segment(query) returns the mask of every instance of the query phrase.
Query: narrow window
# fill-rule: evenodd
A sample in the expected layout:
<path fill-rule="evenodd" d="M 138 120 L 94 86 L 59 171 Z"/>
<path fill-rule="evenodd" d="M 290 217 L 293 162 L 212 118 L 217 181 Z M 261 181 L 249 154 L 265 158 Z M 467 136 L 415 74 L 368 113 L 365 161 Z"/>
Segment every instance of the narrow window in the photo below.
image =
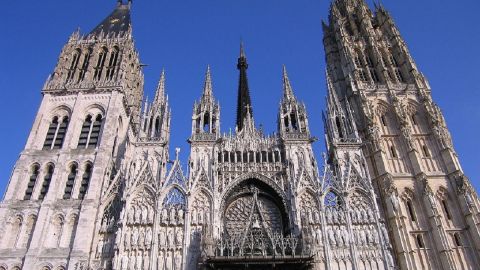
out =
<path fill-rule="evenodd" d="M 51 183 L 52 178 L 54 170 L 54 166 L 52 165 L 48 165 L 46 174 L 45 174 L 43 182 L 41 188 L 39 196 L 39 200 L 43 200 L 48 192 L 50 183 Z"/>
<path fill-rule="evenodd" d="M 374 68 L 369 68 L 369 71 L 372 78 L 373 82 L 379 82 L 378 76 Z"/>
<path fill-rule="evenodd" d="M 395 67 L 399 67 L 398 63 L 394 56 L 391 54 L 390 53 L 390 58 L 389 56 L 391 64 Z"/>
<path fill-rule="evenodd" d="M 77 69 L 80 57 L 81 52 L 78 48 L 73 54 L 72 57 L 72 61 L 69 68 L 67 77 L 67 81 L 70 81 L 74 79 L 75 73 Z"/>
<path fill-rule="evenodd" d="M 462 244 L 460 236 L 458 233 L 454 233 L 454 237 L 455 245 L 458 247 L 462 246 Z"/>
<path fill-rule="evenodd" d="M 262 151 L 261 153 L 262 157 L 262 162 L 267 162 L 267 152 L 266 151 Z"/>
<path fill-rule="evenodd" d="M 416 236 L 416 239 L 418 248 L 425 248 L 425 247 L 422 235 L 421 236 L 420 234 Z"/>
<path fill-rule="evenodd" d="M 358 71 L 359 77 L 362 82 L 368 82 L 368 80 L 366 75 L 363 69 L 359 69 Z"/>
<path fill-rule="evenodd" d="M 248 161 L 249 163 L 253 163 L 254 161 L 254 152 L 253 151 L 249 151 L 248 155 L 249 157 Z"/>
<path fill-rule="evenodd" d="M 274 151 L 275 162 L 280 162 L 280 156 L 278 151 Z"/>
<path fill-rule="evenodd" d="M 431 156 L 427 146 L 426 145 L 422 145 L 422 148 L 424 157 L 430 158 Z"/>
<path fill-rule="evenodd" d="M 77 172 L 77 166 L 76 164 L 72 164 L 70 167 L 70 170 L 68 175 L 64 193 L 63 198 L 64 199 L 69 199 L 71 198 L 75 180 Z"/>
<path fill-rule="evenodd" d="M 409 213 L 410 218 L 412 221 L 416 221 L 416 217 L 414 212 L 412 203 L 409 199 L 406 203 L 408 213 Z"/>
<path fill-rule="evenodd" d="M 395 70 L 394 68 L 395 75 L 396 77 L 399 82 L 404 82 L 404 79 L 402 75 L 400 70 L 397 68 Z"/>
<path fill-rule="evenodd" d="M 107 69 L 106 77 L 110 80 L 113 78 L 115 72 L 116 64 L 117 66 L 118 55 L 119 53 L 117 48 L 115 48 L 111 53 Z"/>
<path fill-rule="evenodd" d="M 32 166 L 28 184 L 27 187 L 24 198 L 24 200 L 30 200 L 34 190 L 35 184 L 39 174 L 39 165 L 36 164 Z"/>
<path fill-rule="evenodd" d="M 385 127 L 387 127 L 387 123 L 385 115 L 383 115 L 380 117 L 382 125 Z"/>
<path fill-rule="evenodd" d="M 451 216 L 446 200 L 442 200 L 442 205 L 444 209 L 445 213 L 445 214 L 448 220 L 451 220 Z"/>
<path fill-rule="evenodd" d="M 235 162 L 235 153 L 234 152 L 230 152 L 230 162 Z"/>
<path fill-rule="evenodd" d="M 416 118 L 415 114 L 412 114 L 411 117 L 411 121 L 414 126 L 418 125 L 417 124 Z"/>
<path fill-rule="evenodd" d="M 159 137 L 160 133 L 160 120 L 158 116 L 155 121 L 155 124 L 154 137 Z"/>
<path fill-rule="evenodd" d="M 85 171 L 82 177 L 82 179 L 79 192 L 79 196 L 78 198 L 83 200 L 87 192 L 88 188 L 92 173 L 92 166 L 91 164 L 87 164 L 85 168 Z"/>
<path fill-rule="evenodd" d="M 47 132 L 46 138 L 44 143 L 43 148 L 44 150 L 51 149 L 52 147 L 52 146 L 58 126 L 58 117 L 54 116 Z"/>
<path fill-rule="evenodd" d="M 356 68 L 362 68 L 362 64 L 360 58 L 358 54 L 357 53 L 354 57 L 354 63 Z"/>
<path fill-rule="evenodd" d="M 78 79 L 79 82 L 84 80 L 85 76 L 86 73 L 88 68 L 91 55 L 92 51 L 93 50 L 89 49 L 84 56 L 83 64 L 82 65 Z"/>
<path fill-rule="evenodd" d="M 65 116 L 62 120 L 62 121 L 58 127 L 58 129 L 56 133 L 53 149 L 60 149 L 62 148 L 66 133 L 69 121 L 69 117 L 67 116 Z"/>
<path fill-rule="evenodd" d="M 392 159 L 393 158 L 397 158 L 397 154 L 395 149 L 394 146 L 390 146 L 390 151 Z"/>
<path fill-rule="evenodd" d="M 226 150 L 225 152 L 224 150 L 223 155 L 224 162 L 229 162 L 229 154 Z"/>
<path fill-rule="evenodd" d="M 268 162 L 273 162 L 273 154 L 270 150 L 268 153 Z"/>
<path fill-rule="evenodd" d="M 240 151 L 236 151 L 236 162 L 241 162 L 241 152 Z"/>
<path fill-rule="evenodd" d="M 94 148 L 97 146 L 101 128 L 102 122 L 102 117 L 99 113 L 96 118 L 92 125 L 91 133 L 90 136 L 88 144 L 88 148 Z"/>
<path fill-rule="evenodd" d="M 97 145 L 103 120 L 102 115 L 98 114 L 95 119 L 96 120 L 92 122 L 92 116 L 90 115 L 87 116 L 82 126 L 81 132 L 78 144 L 79 149 L 80 148 L 95 148 Z"/>
<path fill-rule="evenodd" d="M 80 148 L 85 148 L 87 144 L 90 131 L 90 129 L 92 122 L 92 117 L 91 115 L 87 115 L 87 116 L 82 126 L 82 127 L 79 139 L 78 146 Z"/>
<path fill-rule="evenodd" d="M 222 161 L 222 154 L 220 151 L 218 154 L 218 162 L 221 163 Z"/>
<path fill-rule="evenodd" d="M 368 57 L 367 55 L 366 59 L 368 67 L 369 67 L 373 68 L 374 66 L 372 61 L 369 55 Z"/>
<path fill-rule="evenodd" d="M 94 80 L 100 80 L 105 63 L 106 57 L 108 52 L 106 48 L 102 48 L 102 49 L 99 54 L 97 64 L 95 68 L 94 76 Z"/>
<path fill-rule="evenodd" d="M 257 163 L 260 163 L 261 161 L 261 153 L 260 152 L 256 152 L 255 157 Z"/>
<path fill-rule="evenodd" d="M 248 161 L 248 154 L 245 150 L 245 152 L 243 152 L 243 158 L 242 162 L 247 163 Z"/>

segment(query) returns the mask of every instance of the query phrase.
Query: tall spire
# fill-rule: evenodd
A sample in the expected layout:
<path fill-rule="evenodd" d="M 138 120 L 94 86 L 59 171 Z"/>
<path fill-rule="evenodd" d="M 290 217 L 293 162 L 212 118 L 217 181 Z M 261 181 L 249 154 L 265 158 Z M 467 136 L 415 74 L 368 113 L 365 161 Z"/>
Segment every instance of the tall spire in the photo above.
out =
<path fill-rule="evenodd" d="M 293 92 L 293 90 L 290 83 L 285 65 L 283 65 L 283 74 L 282 78 L 283 82 L 283 98 L 286 100 L 295 99 Z"/>
<path fill-rule="evenodd" d="M 238 59 L 237 67 L 240 71 L 238 91 L 237 108 L 237 114 L 236 125 L 239 132 L 243 128 L 244 120 L 248 112 L 253 117 L 251 106 L 251 101 L 249 91 L 247 75 L 246 71 L 248 68 L 247 60 L 244 52 L 243 41 L 240 45 L 240 55 Z"/>
<path fill-rule="evenodd" d="M 123 33 L 127 32 L 131 25 L 130 6 L 130 0 L 127 5 L 122 2 L 124 1 L 119 0 L 116 7 L 112 13 L 107 17 L 90 32 L 90 34 L 97 35 L 101 33 L 107 35 L 112 33 L 116 34 Z"/>
<path fill-rule="evenodd" d="M 163 68 L 162 70 L 159 82 L 157 86 L 156 92 L 155 94 L 154 103 L 157 103 L 164 99 L 165 91 L 165 71 Z"/>
<path fill-rule="evenodd" d="M 208 64 L 205 78 L 204 87 L 203 92 L 202 99 L 211 99 L 213 96 L 212 83 L 211 76 L 210 67 Z"/>

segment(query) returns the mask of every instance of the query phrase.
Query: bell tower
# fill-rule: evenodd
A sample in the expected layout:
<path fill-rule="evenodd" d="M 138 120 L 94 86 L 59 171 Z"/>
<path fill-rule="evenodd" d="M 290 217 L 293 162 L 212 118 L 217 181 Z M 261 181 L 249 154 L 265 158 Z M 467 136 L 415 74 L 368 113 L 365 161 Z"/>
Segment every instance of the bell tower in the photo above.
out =
<path fill-rule="evenodd" d="M 335 145 L 335 139 L 342 145 L 352 140 L 365 158 L 367 166 L 382 214 L 388 226 L 396 261 L 401 269 L 412 269 L 422 265 L 432 269 L 457 269 L 459 265 L 478 267 L 479 228 L 473 220 L 478 212 L 478 201 L 474 190 L 463 172 L 451 141 L 450 135 L 440 109 L 432 100 L 430 85 L 415 63 L 393 19 L 383 6 L 377 4 L 373 12 L 363 0 L 337 0 L 332 2 L 328 24 L 324 24 L 324 44 L 326 53 L 330 116 L 327 120 L 327 135 L 330 147 Z M 328 149 L 334 156 L 338 156 L 338 148 Z M 337 104 L 342 104 L 343 112 L 336 110 Z"/>

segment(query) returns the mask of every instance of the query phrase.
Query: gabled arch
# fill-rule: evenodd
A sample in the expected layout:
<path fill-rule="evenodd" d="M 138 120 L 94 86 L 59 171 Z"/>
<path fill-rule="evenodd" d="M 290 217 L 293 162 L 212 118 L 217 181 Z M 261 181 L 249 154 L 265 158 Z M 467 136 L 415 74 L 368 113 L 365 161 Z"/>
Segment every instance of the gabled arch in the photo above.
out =
<path fill-rule="evenodd" d="M 177 205 L 181 205 L 185 206 L 188 205 L 187 197 L 185 192 L 182 188 L 181 186 L 173 184 L 165 192 L 161 198 L 162 206 L 163 207 Z"/>
<path fill-rule="evenodd" d="M 248 172 L 238 177 L 231 182 L 228 187 L 224 190 L 220 205 L 220 209 L 224 209 L 226 201 L 235 187 L 239 186 L 243 182 L 250 179 L 255 179 L 265 184 L 271 188 L 275 191 L 276 195 L 280 197 L 284 207 L 287 207 L 287 200 L 285 192 L 271 179 L 263 175 L 253 172 Z"/>

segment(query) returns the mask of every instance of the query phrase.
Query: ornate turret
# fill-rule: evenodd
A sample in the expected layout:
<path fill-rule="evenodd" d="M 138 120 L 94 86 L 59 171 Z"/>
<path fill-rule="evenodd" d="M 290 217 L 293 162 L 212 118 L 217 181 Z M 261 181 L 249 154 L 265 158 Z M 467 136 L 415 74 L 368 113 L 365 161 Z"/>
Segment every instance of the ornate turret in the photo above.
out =
<path fill-rule="evenodd" d="M 279 131 L 283 137 L 288 134 L 303 134 L 307 136 L 300 136 L 303 138 L 309 139 L 309 132 L 308 120 L 305 105 L 297 100 L 293 92 L 293 89 L 289 80 L 285 65 L 283 68 L 283 72 L 282 76 L 283 86 L 283 95 L 280 104 L 279 117 L 278 121 Z"/>
<path fill-rule="evenodd" d="M 195 102 L 193 110 L 192 121 L 192 139 L 198 139 L 202 138 L 215 140 L 220 134 L 220 107 L 219 103 L 215 101 L 213 94 L 210 68 L 208 65 L 206 73 L 202 96 L 199 102 Z"/>

